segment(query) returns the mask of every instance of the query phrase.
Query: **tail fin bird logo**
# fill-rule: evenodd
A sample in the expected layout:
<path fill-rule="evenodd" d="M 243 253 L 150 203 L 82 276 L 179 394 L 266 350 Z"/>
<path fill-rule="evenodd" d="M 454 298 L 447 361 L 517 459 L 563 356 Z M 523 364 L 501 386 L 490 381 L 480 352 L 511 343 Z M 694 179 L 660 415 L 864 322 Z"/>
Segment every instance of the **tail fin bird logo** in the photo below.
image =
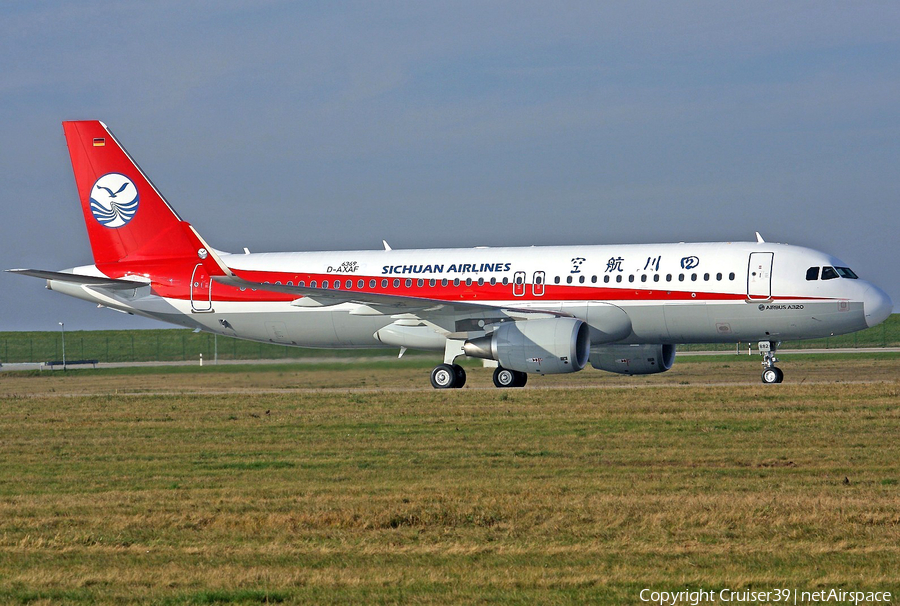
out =
<path fill-rule="evenodd" d="M 109 173 L 99 178 L 92 187 L 90 194 L 90 206 L 92 214 L 100 224 L 110 228 L 118 228 L 123 226 L 133 219 L 137 211 L 139 202 L 139 193 L 133 182 L 127 176 L 117 173 Z"/>

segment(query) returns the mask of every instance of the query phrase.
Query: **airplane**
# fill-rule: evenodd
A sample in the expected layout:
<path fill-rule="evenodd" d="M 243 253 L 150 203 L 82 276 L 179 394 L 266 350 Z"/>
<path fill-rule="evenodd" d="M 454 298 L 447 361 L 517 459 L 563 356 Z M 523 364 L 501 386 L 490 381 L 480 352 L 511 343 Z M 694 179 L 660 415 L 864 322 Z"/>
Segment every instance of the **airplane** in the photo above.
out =
<path fill-rule="evenodd" d="M 892 313 L 893 303 L 883 290 L 864 280 L 835 256 L 807 248 L 766 242 L 757 232 L 756 242 L 682 243 L 454 249 L 394 250 L 383 240 L 383 250 L 276 253 L 229 253 L 213 248 L 174 210 L 105 125 L 99 121 L 65 121 L 63 127 L 95 263 L 60 271 L 17 269 L 7 271 L 45 279 L 49 289 L 106 307 L 195 329 L 254 341 L 315 348 L 397 348 L 443 352 L 443 362 L 431 370 L 431 384 L 436 389 L 461 388 L 467 380 L 460 358 L 475 358 L 494 368 L 493 383 L 500 388 L 525 386 L 529 374 L 573 373 L 587 367 L 629 375 L 660 373 L 672 368 L 677 344 L 757 342 L 763 358 L 762 382 L 781 383 L 784 375 L 775 356 L 779 342 L 849 333 L 877 325 Z"/>

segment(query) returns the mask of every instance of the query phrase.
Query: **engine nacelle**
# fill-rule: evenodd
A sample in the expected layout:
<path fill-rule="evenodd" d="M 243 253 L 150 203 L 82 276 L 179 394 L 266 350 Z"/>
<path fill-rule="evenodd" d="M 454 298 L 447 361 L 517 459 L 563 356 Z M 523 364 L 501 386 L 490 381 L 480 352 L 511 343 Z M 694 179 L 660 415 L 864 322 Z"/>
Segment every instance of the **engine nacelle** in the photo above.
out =
<path fill-rule="evenodd" d="M 570 373 L 582 370 L 587 363 L 590 351 L 590 329 L 584 321 L 574 318 L 546 318 L 500 324 L 495 331 L 488 335 L 467 341 L 462 348 L 467 356 L 498 361 L 502 367 L 520 372 L 546 374 Z"/>
<path fill-rule="evenodd" d="M 673 365 L 675 358 L 675 346 L 670 344 L 651 344 L 635 345 L 616 344 L 591 348 L 590 355 L 590 364 L 597 369 L 622 374 L 634 375 L 659 373 L 669 370 Z"/>

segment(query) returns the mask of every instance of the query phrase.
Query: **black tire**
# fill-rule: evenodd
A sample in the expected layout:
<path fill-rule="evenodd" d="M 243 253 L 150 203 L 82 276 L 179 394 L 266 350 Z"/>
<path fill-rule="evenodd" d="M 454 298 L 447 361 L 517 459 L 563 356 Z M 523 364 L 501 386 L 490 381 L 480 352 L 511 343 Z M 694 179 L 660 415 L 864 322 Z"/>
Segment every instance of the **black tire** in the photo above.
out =
<path fill-rule="evenodd" d="M 436 389 L 450 389 L 455 387 L 457 382 L 457 375 L 453 366 L 446 364 L 440 364 L 433 369 L 431 373 L 431 384 Z"/>
<path fill-rule="evenodd" d="M 517 376 L 518 375 L 515 387 L 523 387 L 526 385 L 528 377 L 527 373 L 519 371 L 516 371 Z"/>
<path fill-rule="evenodd" d="M 456 378 L 453 387 L 456 388 L 461 388 L 465 385 L 467 376 L 464 368 L 459 365 L 455 364 L 452 367 L 454 370 Z"/>
<path fill-rule="evenodd" d="M 771 367 L 769 368 L 765 368 L 762 373 L 762 382 L 766 384 L 775 384 L 783 382 L 783 372 L 779 368 L 775 367 Z"/>
<path fill-rule="evenodd" d="M 493 374 L 493 383 L 498 388 L 503 388 L 516 387 L 519 373 L 515 371 L 503 368 L 498 365 Z"/>

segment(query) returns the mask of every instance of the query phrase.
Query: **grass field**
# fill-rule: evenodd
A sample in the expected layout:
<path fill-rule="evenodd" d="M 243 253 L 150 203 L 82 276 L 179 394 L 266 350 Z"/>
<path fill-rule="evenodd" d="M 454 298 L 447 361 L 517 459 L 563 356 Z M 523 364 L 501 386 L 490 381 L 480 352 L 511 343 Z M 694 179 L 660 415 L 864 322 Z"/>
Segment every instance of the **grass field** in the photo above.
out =
<path fill-rule="evenodd" d="M 588 371 L 569 376 L 533 378 L 525 390 L 479 389 L 490 384 L 490 371 L 471 366 L 465 390 L 424 390 L 430 363 L 165 368 L 4 374 L 0 380 L 0 603 L 23 604 L 308 604 L 497 604 L 640 603 L 639 590 L 833 588 L 900 592 L 900 354 L 785 356 L 786 384 L 759 384 L 760 358 L 743 356 L 680 359 L 668 374 L 631 378 Z"/>
<path fill-rule="evenodd" d="M 201 353 L 207 362 L 217 356 L 221 360 L 260 360 L 338 357 L 383 356 L 387 350 L 333 350 L 307 349 L 260 343 L 204 333 L 194 333 L 187 329 L 161 329 L 153 330 L 69 331 L 65 334 L 67 359 L 93 359 L 104 362 L 171 361 L 198 360 Z M 0 332 L 0 363 L 23 362 L 35 363 L 62 360 L 62 333 L 58 331 L 40 332 Z M 887 321 L 875 327 L 848 335 L 804 341 L 787 341 L 782 344 L 783 349 L 853 348 L 900 347 L 900 314 L 893 314 Z M 717 350 L 725 352 L 735 352 L 737 343 L 679 345 L 679 351 Z M 746 351 L 747 344 L 743 343 L 739 350 Z M 413 350 L 406 355 L 418 355 Z"/>

